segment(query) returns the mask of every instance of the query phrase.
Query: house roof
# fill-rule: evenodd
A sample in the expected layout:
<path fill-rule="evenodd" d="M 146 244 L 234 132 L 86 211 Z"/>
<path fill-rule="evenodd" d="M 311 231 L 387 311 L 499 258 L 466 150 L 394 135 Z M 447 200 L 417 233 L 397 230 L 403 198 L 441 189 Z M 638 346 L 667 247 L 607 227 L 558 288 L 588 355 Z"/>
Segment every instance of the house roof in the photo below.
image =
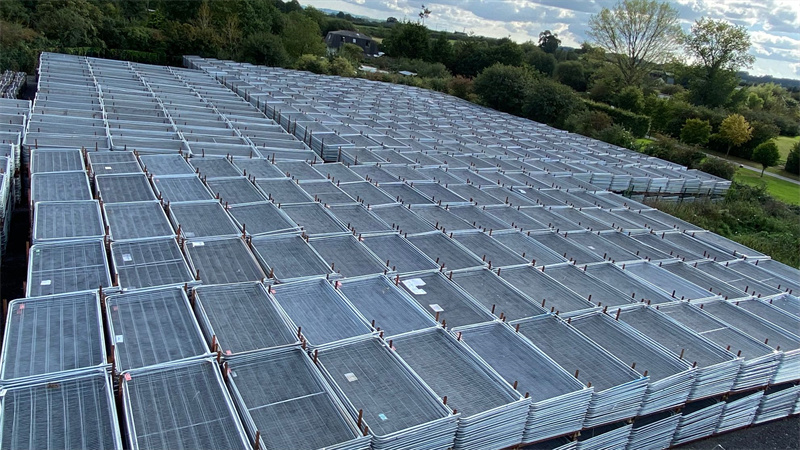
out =
<path fill-rule="evenodd" d="M 327 34 L 330 35 L 335 35 L 348 37 L 353 38 L 357 38 L 371 40 L 373 39 L 369 36 L 358 32 L 346 30 L 339 30 L 337 31 L 332 31 Z"/>

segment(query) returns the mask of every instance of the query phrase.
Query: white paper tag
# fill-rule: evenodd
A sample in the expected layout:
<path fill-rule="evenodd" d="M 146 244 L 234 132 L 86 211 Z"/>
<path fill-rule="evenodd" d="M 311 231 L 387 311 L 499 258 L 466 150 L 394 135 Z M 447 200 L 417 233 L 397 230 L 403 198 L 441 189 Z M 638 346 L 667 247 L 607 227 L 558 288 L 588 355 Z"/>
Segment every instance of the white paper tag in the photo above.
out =
<path fill-rule="evenodd" d="M 205 246 L 203 241 L 195 241 L 197 242 L 192 242 L 192 246 L 195 247 Z"/>
<path fill-rule="evenodd" d="M 118 343 L 123 343 L 123 335 L 116 335 L 115 338 L 115 342 Z"/>
<path fill-rule="evenodd" d="M 523 194 L 526 194 L 526 191 L 523 189 L 517 189 L 517 191 Z"/>
<path fill-rule="evenodd" d="M 42 280 L 40 283 L 41 286 L 47 286 L 51 285 L 52 281 L 48 279 L 46 280 Z"/>
<path fill-rule="evenodd" d="M 122 254 L 122 260 L 125 262 L 131 262 L 133 259 L 131 255 L 131 254 L 124 253 L 126 254 Z"/>
<path fill-rule="evenodd" d="M 444 309 L 438 304 L 430 304 L 429 306 L 433 312 L 438 313 L 444 312 Z"/>
<path fill-rule="evenodd" d="M 358 378 L 352 373 L 347 373 L 343 375 L 345 376 L 345 378 L 349 381 L 347 382 L 352 382 L 357 381 Z"/>
<path fill-rule="evenodd" d="M 420 295 L 427 294 L 425 290 L 418 288 L 427 284 L 421 279 L 419 278 L 412 278 L 414 279 L 403 280 L 402 282 L 405 287 L 412 293 L 416 295 Z"/>
<path fill-rule="evenodd" d="M 107 170 L 112 170 L 112 167 L 110 166 L 105 166 L 104 169 Z"/>
<path fill-rule="evenodd" d="M 384 414 L 382 413 L 378 415 L 379 418 L 383 421 L 384 421 L 388 420 L 387 416 Z"/>

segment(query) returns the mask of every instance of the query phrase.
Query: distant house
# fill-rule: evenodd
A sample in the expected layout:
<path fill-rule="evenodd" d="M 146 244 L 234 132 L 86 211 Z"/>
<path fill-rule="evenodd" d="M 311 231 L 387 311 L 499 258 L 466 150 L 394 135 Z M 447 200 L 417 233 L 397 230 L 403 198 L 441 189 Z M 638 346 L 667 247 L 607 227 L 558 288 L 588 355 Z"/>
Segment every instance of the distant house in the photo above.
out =
<path fill-rule="evenodd" d="M 378 53 L 377 43 L 369 36 L 353 31 L 339 30 L 341 31 L 333 31 L 328 33 L 325 38 L 325 41 L 329 51 L 333 52 L 338 51 L 339 48 L 346 43 L 355 44 L 362 48 L 366 55 L 377 55 Z"/>

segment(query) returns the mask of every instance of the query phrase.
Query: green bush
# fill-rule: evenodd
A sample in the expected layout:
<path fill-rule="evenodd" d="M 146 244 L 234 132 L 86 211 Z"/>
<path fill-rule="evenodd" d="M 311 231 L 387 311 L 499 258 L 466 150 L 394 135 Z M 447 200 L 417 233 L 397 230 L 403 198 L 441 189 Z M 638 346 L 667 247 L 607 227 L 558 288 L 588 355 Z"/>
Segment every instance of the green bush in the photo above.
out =
<path fill-rule="evenodd" d="M 797 142 L 790 151 L 787 157 L 785 165 L 785 171 L 798 175 L 800 175 L 800 142 Z"/>
<path fill-rule="evenodd" d="M 681 141 L 690 145 L 704 145 L 708 142 L 711 132 L 711 126 L 708 120 L 694 119 L 688 119 L 685 123 L 681 131 Z"/>
<path fill-rule="evenodd" d="M 615 98 L 615 105 L 620 108 L 622 108 L 637 114 L 642 112 L 645 105 L 643 92 L 640 88 L 633 86 L 627 86 L 618 93 Z"/>
<path fill-rule="evenodd" d="M 643 115 L 637 114 L 605 104 L 583 99 L 583 101 L 590 110 L 601 111 L 607 114 L 613 119 L 615 123 L 624 127 L 630 131 L 636 138 L 642 138 L 646 136 L 649 131 L 651 123 L 650 117 Z"/>
<path fill-rule="evenodd" d="M 596 135 L 597 139 L 601 140 L 607 143 L 630 149 L 635 149 L 635 139 L 631 133 L 622 126 L 616 124 L 598 131 Z"/>
<path fill-rule="evenodd" d="M 351 63 L 346 59 L 342 57 L 336 57 L 329 63 L 329 68 L 330 74 L 335 75 L 346 77 L 350 77 L 355 76 L 356 72 Z"/>
<path fill-rule="evenodd" d="M 607 128 L 613 125 L 613 121 L 609 115 L 601 111 L 592 111 L 586 110 L 579 114 L 573 115 L 567 118 L 564 124 L 565 128 L 571 132 L 594 138 L 598 132 Z"/>
<path fill-rule="evenodd" d="M 525 92 L 534 80 L 534 74 L 525 68 L 498 64 L 494 64 L 481 72 L 474 80 L 474 91 L 483 101 L 485 105 L 495 109 L 517 115 L 521 115 Z"/>
<path fill-rule="evenodd" d="M 736 164 L 720 158 L 708 156 L 697 168 L 702 171 L 728 180 L 732 180 L 737 168 Z"/>
<path fill-rule="evenodd" d="M 579 113 L 585 109 L 580 97 L 570 88 L 551 79 L 542 78 L 533 82 L 525 92 L 522 108 L 522 113 L 524 117 L 556 127 L 561 128 L 569 117 Z"/>
<path fill-rule="evenodd" d="M 451 95 L 464 99 L 468 99 L 473 93 L 473 79 L 461 76 L 456 76 L 448 80 L 447 88 L 447 92 Z"/>
<path fill-rule="evenodd" d="M 300 56 L 295 63 L 295 69 L 307 71 L 317 74 L 327 74 L 329 71 L 329 64 L 326 59 L 312 54 L 305 54 Z"/>
<path fill-rule="evenodd" d="M 643 153 L 679 164 L 683 165 L 689 168 L 697 168 L 706 156 L 703 152 L 694 147 L 684 145 L 675 140 L 665 136 L 658 136 L 653 142 L 644 148 Z"/>

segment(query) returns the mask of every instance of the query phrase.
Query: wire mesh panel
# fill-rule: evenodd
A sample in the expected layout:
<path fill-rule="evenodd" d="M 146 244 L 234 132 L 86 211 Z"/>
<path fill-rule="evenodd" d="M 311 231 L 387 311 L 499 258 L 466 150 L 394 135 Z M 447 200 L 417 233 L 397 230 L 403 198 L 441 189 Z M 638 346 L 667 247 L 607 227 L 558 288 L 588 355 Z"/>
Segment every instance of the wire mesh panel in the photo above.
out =
<path fill-rule="evenodd" d="M 614 306 L 627 305 L 633 302 L 632 298 L 608 284 L 589 274 L 585 271 L 573 265 L 563 265 L 561 266 L 548 268 L 546 271 L 547 275 L 566 287 L 577 293 L 591 303 L 595 303 L 599 306 Z"/>
<path fill-rule="evenodd" d="M 464 233 L 453 237 L 462 245 L 484 261 L 488 263 L 489 267 L 503 267 L 507 266 L 525 264 L 529 261 L 517 254 L 509 248 L 494 240 L 489 234 L 483 233 Z"/>
<path fill-rule="evenodd" d="M 643 258 L 626 250 L 619 246 L 603 238 L 600 234 L 588 232 L 572 232 L 564 235 L 566 239 L 580 246 L 582 246 L 593 253 L 602 255 L 605 259 L 615 262 L 635 261 Z"/>
<path fill-rule="evenodd" d="M 175 230 L 179 229 L 182 236 L 187 239 L 204 237 L 223 236 L 238 236 L 240 231 L 218 200 L 208 200 L 210 201 L 186 202 L 174 202 L 169 205 L 169 213 Z"/>
<path fill-rule="evenodd" d="M 583 264 L 601 262 L 605 260 L 602 256 L 594 252 L 588 250 L 570 241 L 555 233 L 542 233 L 529 236 L 530 238 L 547 247 L 566 258 L 579 264 Z"/>
<path fill-rule="evenodd" d="M 144 169 L 148 174 L 152 174 L 156 176 L 169 175 L 191 175 L 195 174 L 195 169 L 189 165 L 184 157 L 177 154 L 171 155 L 140 155 L 139 158 Z"/>
<path fill-rule="evenodd" d="M 228 204 L 237 204 L 258 202 L 266 200 L 266 199 L 256 186 L 249 179 L 241 177 L 230 178 L 208 179 L 207 184 L 208 188 L 222 201 Z"/>
<path fill-rule="evenodd" d="M 456 437 L 455 448 L 504 448 L 521 443 L 531 401 L 524 398 L 510 386 L 475 354 L 459 344 L 457 340 L 440 328 L 432 329 L 396 337 L 392 340 L 397 352 L 422 380 L 442 398 L 446 397 L 448 406 L 460 412 L 459 427 Z"/>
<path fill-rule="evenodd" d="M 292 283 L 273 285 L 271 291 L 277 301 L 286 312 L 295 326 L 300 328 L 310 344 L 316 346 L 344 340 L 349 340 L 367 335 L 372 332 L 370 326 L 363 320 L 329 282 L 323 279 L 317 279 Z"/>
<path fill-rule="evenodd" d="M 393 205 L 373 208 L 372 213 L 382 219 L 385 223 L 390 224 L 392 228 L 406 235 L 430 232 L 435 230 L 434 226 L 418 216 L 406 207 L 402 205 L 392 204 Z"/>
<path fill-rule="evenodd" d="M 668 293 L 676 299 L 702 299 L 712 297 L 716 295 L 699 286 L 684 279 L 656 265 L 649 262 L 638 262 L 636 263 L 627 264 L 622 268 L 631 274 L 648 283 L 652 284 Z"/>
<path fill-rule="evenodd" d="M 197 170 L 200 175 L 209 178 L 232 177 L 240 176 L 241 174 L 239 170 L 226 158 L 212 157 L 207 158 L 201 157 L 199 158 L 195 157 L 188 160 L 189 164 Z"/>
<path fill-rule="evenodd" d="M 431 205 L 411 207 L 411 211 L 421 218 L 434 225 L 435 229 L 439 229 L 445 232 L 458 232 L 477 229 L 477 227 L 442 207 Z"/>
<path fill-rule="evenodd" d="M 449 270 L 456 270 L 473 267 L 479 267 L 486 264 L 453 239 L 442 233 L 438 232 L 433 232 L 429 233 L 412 236 L 407 236 L 407 239 L 415 246 L 438 264 Z"/>
<path fill-rule="evenodd" d="M 289 216 L 292 220 L 303 228 L 307 235 L 322 235 L 336 233 L 340 233 L 346 231 L 344 224 L 342 224 L 329 213 L 325 207 L 317 203 L 309 203 L 305 204 L 285 205 L 280 209 Z"/>
<path fill-rule="evenodd" d="M 754 393 L 747 393 L 735 394 L 728 396 L 725 400 L 726 403 L 714 433 L 721 433 L 749 426 L 754 420 L 764 394 L 764 391 L 759 390 Z"/>
<path fill-rule="evenodd" d="M 195 239 L 184 242 L 184 249 L 194 272 L 204 284 L 221 284 L 251 281 L 262 281 L 266 276 L 246 244 L 241 238 L 214 238 L 205 240 Z"/>
<path fill-rule="evenodd" d="M 59 243 L 37 244 L 31 247 L 29 257 L 26 296 L 31 297 L 89 290 L 111 286 L 111 282 L 104 244 L 102 240 Z"/>
<path fill-rule="evenodd" d="M 195 201 L 212 199 L 213 197 L 210 192 L 197 176 L 191 175 L 186 175 L 182 176 L 155 176 L 152 181 L 157 194 L 160 199 L 166 202 Z"/>
<path fill-rule="evenodd" d="M 74 371 L 105 365 L 106 359 L 99 299 L 95 293 L 86 292 L 56 296 L 19 299 L 9 303 L 5 328 L 3 349 L 0 361 L 0 379 L 4 381 L 29 377 L 40 377 L 57 372 Z"/>
<path fill-rule="evenodd" d="M 532 239 L 524 233 L 520 232 L 503 232 L 499 233 L 494 233 L 492 237 L 498 242 L 502 244 L 535 266 L 545 266 L 567 262 L 566 258 L 556 253 L 549 248 Z"/>
<path fill-rule="evenodd" d="M 465 291 L 473 298 L 496 316 L 512 320 L 539 315 L 545 313 L 545 309 L 541 307 L 502 279 L 493 272 L 487 269 L 479 269 L 453 273 L 450 279 Z"/>
<path fill-rule="evenodd" d="M 307 278 L 327 276 L 333 272 L 330 267 L 314 249 L 299 234 L 255 237 L 250 243 L 254 253 L 262 266 L 269 276 L 281 282 Z"/>
<path fill-rule="evenodd" d="M 81 171 L 73 172 L 33 173 L 30 180 L 31 186 L 31 205 L 41 201 L 59 201 L 92 200 L 92 195 L 88 178 L 85 172 Z"/>
<path fill-rule="evenodd" d="M 299 226 L 292 221 L 283 211 L 270 202 L 259 202 L 257 203 L 241 204 L 229 206 L 228 211 L 231 216 L 238 226 L 241 231 L 252 236 L 274 234 L 288 233 L 299 231 Z"/>
<path fill-rule="evenodd" d="M 320 448 L 353 449 L 367 449 L 370 445 L 370 437 L 362 434 L 352 419 L 304 352 L 300 350 L 288 350 L 235 358 L 231 360 L 228 380 L 234 399 L 244 417 L 245 425 L 254 440 L 256 429 L 267 448 L 316 449 Z"/>
<path fill-rule="evenodd" d="M 439 266 L 401 236 L 397 234 L 386 234 L 386 235 L 363 237 L 363 244 L 376 255 L 381 260 L 386 262 L 386 266 L 399 273 L 407 273 L 438 270 Z"/>
<path fill-rule="evenodd" d="M 561 368 L 551 359 L 506 325 L 495 322 L 460 329 L 463 336 L 463 341 L 510 384 L 514 385 L 519 392 L 525 392 L 527 397 L 531 397 L 531 405 L 522 442 L 535 442 L 581 430 L 593 391 L 585 386 Z"/>
<path fill-rule="evenodd" d="M 259 187 L 266 198 L 276 204 L 281 205 L 297 203 L 305 203 L 312 202 L 313 198 L 308 195 L 295 181 L 288 179 L 271 179 L 267 180 L 257 180 L 255 184 Z"/>
<path fill-rule="evenodd" d="M 150 287 L 183 284 L 194 280 L 175 239 L 163 239 L 116 242 L 111 243 L 111 254 L 113 259 L 115 272 L 120 286 L 126 289 L 137 289 Z"/>
<path fill-rule="evenodd" d="M 633 253 L 643 259 L 654 260 L 665 260 L 673 258 L 667 253 L 665 253 L 643 244 L 624 233 L 620 232 L 611 232 L 607 233 L 603 233 L 601 237 L 626 250 L 630 253 Z"/>
<path fill-rule="evenodd" d="M 670 412 L 654 414 L 636 419 L 631 430 L 630 437 L 626 449 L 635 450 L 659 450 L 669 447 L 676 429 L 680 421 L 681 415 Z"/>
<path fill-rule="evenodd" d="M 383 331 L 389 336 L 436 326 L 436 322 L 414 301 L 398 287 L 395 283 L 384 276 L 376 276 L 342 281 L 339 286 L 339 290 L 361 314 L 364 318 L 373 323 L 375 327 Z"/>
<path fill-rule="evenodd" d="M 140 202 L 139 201 L 155 200 L 156 198 L 145 174 L 116 174 L 114 175 L 99 175 L 95 176 L 95 184 L 98 196 L 104 203 Z"/>
<path fill-rule="evenodd" d="M 136 155 L 132 152 L 126 152 L 87 152 L 87 157 L 92 173 L 96 175 L 101 174 L 113 174 L 136 173 L 142 172 L 142 169 L 138 162 Z"/>
<path fill-rule="evenodd" d="M 526 214 L 517 208 L 505 205 L 485 208 L 485 212 L 492 216 L 521 231 L 527 231 L 548 230 L 549 228 L 546 223 L 543 223 Z"/>
<path fill-rule="evenodd" d="M 34 213 L 33 233 L 34 243 L 50 241 L 64 241 L 77 239 L 100 238 L 104 236 L 104 228 L 100 211 L 99 202 L 93 200 L 89 201 L 57 202 L 39 202 Z"/>
<path fill-rule="evenodd" d="M 430 199 L 409 185 L 404 183 L 383 183 L 378 187 L 386 194 L 400 203 L 414 205 L 426 205 L 434 203 Z"/>
<path fill-rule="evenodd" d="M 303 180 L 326 179 L 323 175 L 313 169 L 313 166 L 304 161 L 282 161 L 276 163 L 276 166 L 290 178 L 299 180 Z"/>
<path fill-rule="evenodd" d="M 709 275 L 753 296 L 761 296 L 781 294 L 783 291 L 774 286 L 757 280 L 735 271 L 730 268 L 712 261 L 700 261 L 694 263 L 692 266 L 702 272 Z"/>
<path fill-rule="evenodd" d="M 328 163 L 326 164 L 316 164 L 312 166 L 315 170 L 327 178 L 334 182 L 341 183 L 357 182 L 363 180 L 360 176 L 341 163 Z"/>
<path fill-rule="evenodd" d="M 734 304 L 739 307 L 791 333 L 800 333 L 800 317 L 790 313 L 773 305 L 772 302 L 762 301 L 755 299 L 750 299 L 743 301 L 739 301 Z"/>
<path fill-rule="evenodd" d="M 108 330 L 110 340 L 114 346 L 115 364 L 119 371 L 159 365 L 170 362 L 207 355 L 209 351 L 193 314 L 184 290 L 178 287 L 173 287 L 110 295 L 106 301 L 106 313 L 109 325 Z"/>
<path fill-rule="evenodd" d="M 442 403 L 432 391 L 380 341 L 375 338 L 319 351 L 319 360 L 322 370 L 342 397 L 352 417 L 360 416 L 373 436 L 372 448 L 443 448 L 452 446 L 456 432 L 458 416 Z"/>
<path fill-rule="evenodd" d="M 211 361 L 199 361 L 191 364 L 161 367 L 155 370 L 129 372 L 122 383 L 123 411 L 127 427 L 130 449 L 156 449 L 190 447 L 198 448 L 207 447 L 212 443 L 214 447 L 247 449 L 251 446 L 217 368 Z"/>
<path fill-rule="evenodd" d="M 598 312 L 574 317 L 570 320 L 572 325 L 602 347 L 625 363 L 629 363 L 639 372 L 649 377 L 649 384 L 639 414 L 644 415 L 677 407 L 685 403 L 694 384 L 694 371 L 690 364 L 682 360 L 654 341 L 630 328 L 622 326 L 606 314 Z"/>
<path fill-rule="evenodd" d="M 352 230 L 357 233 L 372 233 L 393 231 L 390 226 L 377 217 L 369 210 L 364 206 L 357 204 L 351 205 L 336 205 L 329 208 L 330 212 L 342 223 L 346 225 L 347 229 Z"/>
<path fill-rule="evenodd" d="M 530 340 L 534 345 L 560 365 L 564 370 L 577 375 L 576 379 L 594 387 L 594 394 L 586 416 L 584 427 L 592 427 L 636 416 L 640 409 L 646 392 L 648 380 L 594 342 L 554 315 L 546 315 L 514 322 L 513 325 L 519 325 L 519 332 Z"/>
<path fill-rule="evenodd" d="M 619 319 L 629 326 L 646 335 L 671 351 L 682 359 L 697 366 L 695 382 L 687 400 L 694 400 L 723 394 L 731 390 L 738 374 L 741 363 L 741 359 L 698 334 L 693 332 L 654 309 L 643 306 L 626 309 L 620 312 Z"/>
<path fill-rule="evenodd" d="M 327 206 L 331 205 L 348 204 L 352 203 L 356 201 L 329 180 L 316 180 L 314 181 L 303 181 L 300 186 L 315 201 Z"/>
<path fill-rule="evenodd" d="M 345 277 L 350 277 L 386 273 L 389 269 L 370 252 L 358 239 L 351 235 L 344 235 L 319 238 L 313 238 L 309 240 L 309 244 L 322 258 L 330 266 L 331 270 L 341 274 Z"/>
<path fill-rule="evenodd" d="M 81 171 L 85 170 L 83 155 L 80 149 L 48 150 L 41 150 L 35 149 L 30 151 L 30 170 L 31 174 L 53 172 L 60 172 Z"/>
<path fill-rule="evenodd" d="M 508 268 L 502 271 L 500 276 L 506 281 L 546 309 L 555 312 L 563 312 L 576 311 L 591 308 L 595 305 L 546 275 L 546 271 L 527 266 L 528 267 Z"/>
<path fill-rule="evenodd" d="M 400 284 L 422 308 L 438 321 L 450 327 L 457 327 L 495 320 L 494 316 L 474 301 L 459 288 L 439 272 L 425 274 L 404 276 L 400 280 Z"/>
<path fill-rule="evenodd" d="M 244 159 L 235 159 L 233 163 L 245 176 L 259 178 L 282 178 L 286 176 L 280 169 L 267 159 L 255 158 L 248 158 Z"/>
<path fill-rule="evenodd" d="M 223 353 L 227 355 L 290 345 L 299 343 L 297 334 L 291 327 L 287 319 L 275 302 L 268 295 L 263 285 L 259 283 L 242 283 L 236 284 L 210 286 L 198 286 L 193 291 L 198 319 L 208 341 L 215 342 Z"/>
<path fill-rule="evenodd" d="M 370 206 L 389 205 L 395 203 L 395 199 L 391 197 L 370 182 L 363 181 L 351 182 L 338 184 L 339 188 L 358 202 Z"/>
<path fill-rule="evenodd" d="M 675 446 L 709 436 L 713 433 L 725 407 L 726 403 L 717 401 L 713 399 L 709 399 L 691 403 L 684 408 L 681 413 L 681 418 L 675 432 L 671 445 Z"/>
<path fill-rule="evenodd" d="M 632 301 L 637 301 L 657 304 L 676 300 L 668 294 L 668 293 L 632 276 L 614 264 L 609 262 L 590 265 L 584 268 L 586 272 L 619 290 Z"/>
<path fill-rule="evenodd" d="M 79 376 L 54 378 L 44 381 L 7 388 L 0 394 L 0 447 L 11 449 L 67 448 L 72 449 L 123 449 L 108 374 L 97 372 Z"/>
<path fill-rule="evenodd" d="M 158 201 L 151 201 L 147 202 L 136 202 L 112 204 L 103 204 L 105 218 L 109 229 L 109 236 L 114 241 L 120 241 L 175 236 L 175 232 L 170 224 L 162 207 Z"/>
<path fill-rule="evenodd" d="M 794 408 L 800 394 L 800 385 L 788 384 L 771 386 L 765 390 L 758 409 L 752 423 L 759 424 L 785 417 L 793 413 Z"/>

